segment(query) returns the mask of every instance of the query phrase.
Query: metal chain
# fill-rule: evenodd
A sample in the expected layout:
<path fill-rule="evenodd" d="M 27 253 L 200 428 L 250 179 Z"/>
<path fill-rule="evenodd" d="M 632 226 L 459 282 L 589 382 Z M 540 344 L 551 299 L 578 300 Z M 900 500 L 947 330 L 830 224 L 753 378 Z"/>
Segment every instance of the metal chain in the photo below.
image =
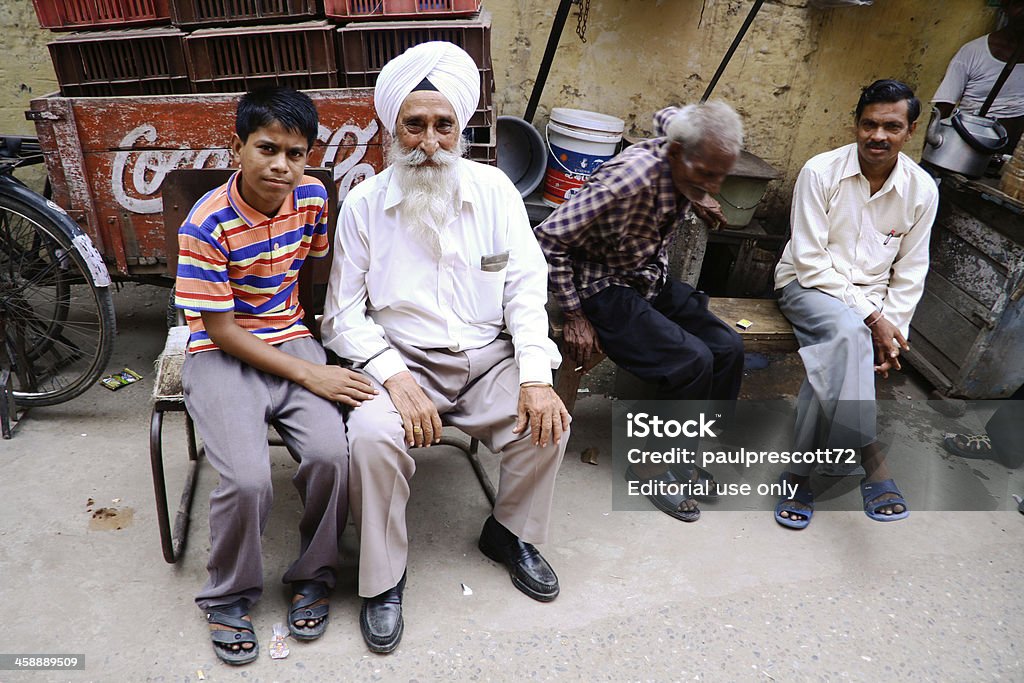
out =
<path fill-rule="evenodd" d="M 586 35 L 587 24 L 591 0 L 575 0 L 581 6 L 578 16 L 578 24 L 576 30 L 577 34 L 583 43 L 587 42 Z"/>

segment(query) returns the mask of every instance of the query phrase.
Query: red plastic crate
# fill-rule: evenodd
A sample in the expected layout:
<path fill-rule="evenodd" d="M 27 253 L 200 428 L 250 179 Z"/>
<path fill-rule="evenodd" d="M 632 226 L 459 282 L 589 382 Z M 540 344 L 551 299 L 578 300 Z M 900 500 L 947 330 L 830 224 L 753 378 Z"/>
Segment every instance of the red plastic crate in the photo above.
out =
<path fill-rule="evenodd" d="M 386 63 L 412 46 L 431 41 L 447 41 L 462 47 L 474 60 L 481 69 L 481 96 L 477 109 L 468 126 L 490 126 L 494 121 L 492 102 L 494 83 L 490 49 L 491 19 L 489 12 L 482 12 L 472 20 L 458 20 L 370 23 L 352 23 L 338 29 L 338 54 L 344 73 L 346 87 L 373 87 L 380 71 Z"/>
<path fill-rule="evenodd" d="M 93 97 L 135 95 L 181 94 L 191 92 L 183 45 L 184 33 L 172 28 L 153 28 L 122 31 L 105 31 L 70 34 L 48 44 L 49 49 L 62 95 L 67 96 Z"/>
<path fill-rule="evenodd" d="M 462 134 L 471 145 L 493 147 L 497 146 L 497 130 L 496 123 L 478 125 L 472 123 L 466 127 Z"/>
<path fill-rule="evenodd" d="M 494 166 L 497 166 L 497 147 L 495 146 L 470 144 L 469 149 L 469 159 Z"/>
<path fill-rule="evenodd" d="M 216 26 L 220 25 L 271 21 L 276 22 L 292 19 L 308 20 L 318 16 L 318 8 L 316 0 L 171 0 L 173 22 L 180 26 Z"/>
<path fill-rule="evenodd" d="M 333 40 L 333 27 L 324 21 L 253 27 L 241 29 L 203 29 L 192 33 L 184 40 L 189 73 L 196 92 L 243 92 L 262 85 L 276 84 L 302 89 L 333 88 L 339 86 Z"/>
<path fill-rule="evenodd" d="M 468 157 L 473 160 L 497 166 L 497 131 L 496 120 L 491 116 L 492 122 L 487 124 L 470 124 L 461 134 L 468 144 Z"/>
<path fill-rule="evenodd" d="M 41 27 L 58 31 L 76 30 L 131 25 L 164 24 L 170 22 L 170 13 L 169 0 L 32 0 Z"/>
<path fill-rule="evenodd" d="M 480 10 L 482 0 L 325 0 L 325 12 L 327 17 L 348 20 L 427 18 L 471 16 Z"/>
<path fill-rule="evenodd" d="M 471 20 L 451 20 L 373 23 L 352 23 L 338 29 L 338 45 L 346 75 L 358 76 L 366 74 L 375 77 L 386 63 L 412 46 L 431 41 L 447 41 L 460 46 L 470 55 L 481 69 L 490 69 L 492 64 L 490 47 L 491 19 L 489 12 L 482 12 Z"/>

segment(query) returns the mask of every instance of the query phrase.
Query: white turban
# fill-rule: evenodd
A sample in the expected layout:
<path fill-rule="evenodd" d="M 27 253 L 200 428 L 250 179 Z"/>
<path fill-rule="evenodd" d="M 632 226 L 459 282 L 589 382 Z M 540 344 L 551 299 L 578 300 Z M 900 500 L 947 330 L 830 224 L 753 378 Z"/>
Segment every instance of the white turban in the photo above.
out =
<path fill-rule="evenodd" d="M 390 133 L 394 135 L 399 111 L 404 101 L 425 77 L 445 97 L 454 109 L 460 129 L 464 129 L 477 107 L 480 95 L 480 75 L 477 65 L 467 53 L 456 45 L 446 42 L 435 41 L 416 45 L 390 61 L 383 67 L 377 79 L 374 94 L 374 101 L 378 116 Z"/>

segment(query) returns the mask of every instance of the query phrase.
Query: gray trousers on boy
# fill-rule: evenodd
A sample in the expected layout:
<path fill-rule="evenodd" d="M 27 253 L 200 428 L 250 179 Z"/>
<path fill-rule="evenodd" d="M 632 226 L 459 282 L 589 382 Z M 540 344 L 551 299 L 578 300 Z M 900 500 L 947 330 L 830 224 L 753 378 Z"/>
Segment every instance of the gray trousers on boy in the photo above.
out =
<path fill-rule="evenodd" d="M 779 308 L 793 326 L 800 347 L 799 352 L 807 375 L 797 398 L 794 451 L 812 451 L 818 448 L 860 448 L 877 440 L 874 365 L 874 352 L 870 331 L 856 312 L 840 300 L 819 290 L 801 287 L 795 280 L 781 289 Z M 810 475 L 814 463 L 791 465 L 788 470 L 799 476 Z"/>
<path fill-rule="evenodd" d="M 497 339 L 485 347 L 458 352 L 441 349 L 422 350 L 393 343 L 421 388 L 434 404 L 444 424 L 453 425 L 482 442 L 490 451 L 501 454 L 500 477 L 493 514 L 495 519 L 526 543 L 545 543 L 551 514 L 555 478 L 570 434 L 564 432 L 560 442 L 534 447 L 529 428 L 518 434 L 511 432 L 516 421 L 519 392 L 519 373 L 511 340 Z M 371 598 L 397 585 L 406 569 L 408 546 L 406 508 L 410 495 L 410 481 L 417 467 L 406 446 L 401 417 L 383 386 L 372 380 L 381 393 L 350 412 L 347 419 L 351 455 L 351 508 L 360 535 L 359 596 Z"/>
<path fill-rule="evenodd" d="M 273 495 L 269 447 L 267 439 L 268 424 L 274 424 L 298 466 L 292 480 L 304 505 L 299 527 L 299 555 L 283 576 L 284 583 L 314 579 L 333 587 L 339 564 L 339 542 L 347 517 L 348 454 L 344 423 L 339 407 L 293 382 L 262 372 L 221 351 L 213 350 L 189 355 L 184 364 L 182 380 L 186 405 L 205 444 L 206 456 L 220 475 L 220 483 L 210 496 L 210 554 L 208 564 L 209 579 L 195 599 L 201 610 L 243 599 L 251 605 L 261 596 L 263 584 L 261 537 L 269 517 Z M 276 347 L 288 354 L 320 365 L 326 361 L 321 345 L 310 337 L 282 343 Z"/>

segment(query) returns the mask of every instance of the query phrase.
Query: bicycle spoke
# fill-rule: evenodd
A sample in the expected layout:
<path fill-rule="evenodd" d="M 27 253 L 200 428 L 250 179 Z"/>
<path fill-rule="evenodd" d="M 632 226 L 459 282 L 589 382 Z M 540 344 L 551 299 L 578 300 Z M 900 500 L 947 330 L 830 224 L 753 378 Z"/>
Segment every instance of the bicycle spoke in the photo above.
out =
<path fill-rule="evenodd" d="M 0 182 L 0 326 L 3 334 L 0 339 L 17 382 L 14 388 L 15 400 L 26 405 L 49 405 L 69 399 L 85 391 L 101 373 L 110 354 L 114 321 L 109 290 L 94 288 L 82 257 L 74 250 L 70 236 L 48 218 L 49 210 L 41 198 L 37 206 L 3 193 L 4 185 Z"/>

